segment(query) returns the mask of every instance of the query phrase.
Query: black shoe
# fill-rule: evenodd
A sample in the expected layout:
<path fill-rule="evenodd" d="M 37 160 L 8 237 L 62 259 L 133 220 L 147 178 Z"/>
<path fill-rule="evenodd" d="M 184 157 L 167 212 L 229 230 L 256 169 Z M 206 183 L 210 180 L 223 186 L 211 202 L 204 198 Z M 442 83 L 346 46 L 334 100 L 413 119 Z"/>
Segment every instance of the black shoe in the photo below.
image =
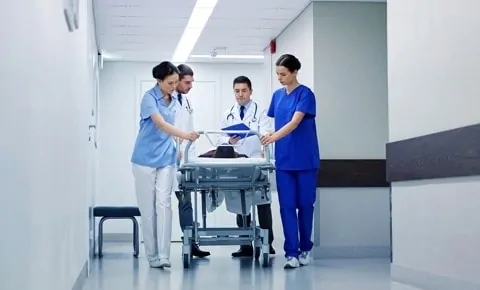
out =
<path fill-rule="evenodd" d="M 208 256 L 210 256 L 210 252 L 206 251 L 202 251 L 197 244 L 193 244 L 192 247 L 191 251 L 191 255 L 195 257 L 204 258 Z"/>
<path fill-rule="evenodd" d="M 253 253 L 254 251 L 252 246 L 241 246 L 239 250 L 233 253 L 232 252 L 232 257 L 249 257 L 253 256 Z"/>
<path fill-rule="evenodd" d="M 270 245 L 269 252 L 270 255 L 275 255 L 276 254 L 275 250 L 272 245 Z"/>

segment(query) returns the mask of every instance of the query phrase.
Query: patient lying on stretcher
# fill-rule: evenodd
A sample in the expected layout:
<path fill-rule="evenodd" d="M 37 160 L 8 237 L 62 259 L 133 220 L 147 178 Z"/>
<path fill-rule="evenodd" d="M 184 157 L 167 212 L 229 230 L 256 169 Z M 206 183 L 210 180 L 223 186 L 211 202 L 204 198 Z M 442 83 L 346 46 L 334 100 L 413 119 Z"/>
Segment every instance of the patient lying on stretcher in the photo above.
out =
<path fill-rule="evenodd" d="M 223 190 L 219 191 L 213 191 L 207 194 L 206 203 L 207 211 L 212 212 L 218 208 L 225 201 L 227 211 L 237 214 L 249 214 L 253 204 L 270 203 L 270 199 L 260 192 L 254 194 L 250 191 L 245 192 L 245 212 L 242 208 L 242 203 L 240 190 Z M 215 150 L 211 150 L 199 156 L 199 158 L 249 158 L 246 155 L 236 152 L 232 146 L 220 145 Z"/>

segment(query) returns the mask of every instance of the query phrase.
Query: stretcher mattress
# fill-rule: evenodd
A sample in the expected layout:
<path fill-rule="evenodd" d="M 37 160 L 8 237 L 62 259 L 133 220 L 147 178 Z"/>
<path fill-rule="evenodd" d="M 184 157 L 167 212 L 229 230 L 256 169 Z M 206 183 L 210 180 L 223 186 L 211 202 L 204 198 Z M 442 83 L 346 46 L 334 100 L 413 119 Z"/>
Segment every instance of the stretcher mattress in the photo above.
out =
<path fill-rule="evenodd" d="M 272 165 L 272 163 L 267 161 L 265 158 L 194 158 L 182 165 L 188 168 L 188 166 L 201 167 L 231 167 L 242 166 L 240 167 L 249 166 L 255 166 Z"/>

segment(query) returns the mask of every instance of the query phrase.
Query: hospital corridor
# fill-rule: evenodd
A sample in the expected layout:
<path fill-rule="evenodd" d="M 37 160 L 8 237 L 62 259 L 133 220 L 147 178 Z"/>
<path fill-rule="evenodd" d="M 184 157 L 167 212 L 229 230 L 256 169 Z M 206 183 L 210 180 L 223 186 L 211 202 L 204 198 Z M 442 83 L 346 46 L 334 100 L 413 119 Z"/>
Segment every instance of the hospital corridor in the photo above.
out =
<path fill-rule="evenodd" d="M 480 290 L 480 36 L 479 0 L 243 0 L 62 0 L 2 0 L 0 15 L 0 229 L 0 290 L 248 290 Z"/>

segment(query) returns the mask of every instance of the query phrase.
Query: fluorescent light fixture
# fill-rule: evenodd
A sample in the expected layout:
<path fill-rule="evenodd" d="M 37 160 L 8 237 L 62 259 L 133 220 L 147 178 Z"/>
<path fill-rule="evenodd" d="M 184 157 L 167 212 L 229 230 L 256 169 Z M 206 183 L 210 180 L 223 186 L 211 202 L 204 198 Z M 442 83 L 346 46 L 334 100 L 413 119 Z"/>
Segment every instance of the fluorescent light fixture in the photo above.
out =
<path fill-rule="evenodd" d="M 178 63 L 186 62 L 189 56 L 200 36 L 214 9 L 218 1 L 219 0 L 197 0 L 194 8 L 188 22 L 183 34 L 175 50 L 172 60 L 173 62 Z"/>
<path fill-rule="evenodd" d="M 223 59 L 264 59 L 264 55 L 218 55 L 214 56 L 210 55 L 192 55 L 189 57 L 194 58 L 207 58 L 216 59 L 214 58 Z"/>
<path fill-rule="evenodd" d="M 104 60 L 121 60 L 122 58 L 122 56 L 118 54 L 114 53 L 106 52 L 107 51 L 102 51 L 101 54 Z"/>

